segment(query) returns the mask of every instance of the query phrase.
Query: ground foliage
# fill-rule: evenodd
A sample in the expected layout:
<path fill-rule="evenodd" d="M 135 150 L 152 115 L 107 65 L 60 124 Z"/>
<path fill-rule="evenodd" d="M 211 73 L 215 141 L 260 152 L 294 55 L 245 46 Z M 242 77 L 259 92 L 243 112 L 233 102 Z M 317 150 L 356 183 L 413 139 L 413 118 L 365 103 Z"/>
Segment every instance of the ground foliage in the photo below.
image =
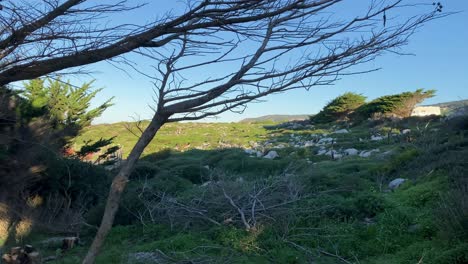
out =
<path fill-rule="evenodd" d="M 336 134 L 335 149 L 354 147 L 361 149 L 380 148 L 380 153 L 368 158 L 350 156 L 338 160 L 316 155 L 316 147 L 297 149 L 291 148 L 277 149 L 281 158 L 273 160 L 250 157 L 240 148 L 188 149 L 183 152 L 169 148 L 144 156 L 133 175 L 114 227 L 97 263 L 154 263 L 164 260 L 170 263 L 189 261 L 200 263 L 328 263 L 465 263 L 468 259 L 466 252 L 467 216 L 466 159 L 468 152 L 468 134 L 466 130 L 466 119 L 461 118 L 444 121 L 434 118 L 407 118 L 396 124 L 392 121 L 365 123 L 350 128 L 349 134 Z M 286 129 L 263 130 L 255 124 L 247 124 L 241 129 L 254 132 L 247 137 L 286 142 L 293 133 L 311 137 L 316 133 L 330 133 L 341 127 L 332 124 L 319 128 L 290 131 Z M 57 263 L 79 263 L 87 247 L 79 247 L 64 254 Z M 231 133 L 238 134 L 239 124 L 201 124 L 205 133 L 219 133 L 217 128 L 224 127 Z M 103 207 L 102 203 L 91 208 L 86 215 L 89 225 L 98 224 Z M 396 134 L 387 140 L 377 141 L 359 141 L 375 133 L 387 134 L 389 130 Z M 406 178 L 406 182 L 395 191 L 388 191 L 387 183 L 396 178 Z M 237 209 L 230 204 L 224 193 L 244 212 L 250 229 L 246 228 Z M 80 235 L 87 244 L 94 232 L 92 228 Z M 38 243 L 45 234 L 34 234 L 27 242 Z M 171 130 L 184 129 L 197 124 L 174 124 Z M 193 131 L 192 146 L 202 145 L 204 141 L 196 141 L 198 131 Z M 258 198 L 257 216 L 251 217 L 253 201 Z M 395 127 L 412 129 L 410 134 L 400 134 Z M 176 142 L 178 137 L 190 137 L 191 131 L 172 136 Z M 53 249 L 43 248 L 46 254 Z"/>

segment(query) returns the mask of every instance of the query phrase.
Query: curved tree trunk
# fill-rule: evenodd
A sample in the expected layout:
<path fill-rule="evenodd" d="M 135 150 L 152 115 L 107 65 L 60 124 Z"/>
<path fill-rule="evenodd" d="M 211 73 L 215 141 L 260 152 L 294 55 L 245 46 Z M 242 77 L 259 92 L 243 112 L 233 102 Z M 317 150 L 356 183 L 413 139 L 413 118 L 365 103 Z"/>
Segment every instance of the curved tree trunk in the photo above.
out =
<path fill-rule="evenodd" d="M 113 180 L 107 200 L 101 224 L 92 244 L 89 249 L 85 258 L 82 263 L 85 264 L 93 264 L 97 255 L 98 255 L 106 237 L 111 229 L 116 213 L 118 209 L 122 194 L 128 182 L 128 178 L 141 154 L 146 147 L 151 141 L 161 127 L 166 121 L 168 117 L 156 113 L 149 125 L 144 131 L 134 147 L 118 173 Z"/>

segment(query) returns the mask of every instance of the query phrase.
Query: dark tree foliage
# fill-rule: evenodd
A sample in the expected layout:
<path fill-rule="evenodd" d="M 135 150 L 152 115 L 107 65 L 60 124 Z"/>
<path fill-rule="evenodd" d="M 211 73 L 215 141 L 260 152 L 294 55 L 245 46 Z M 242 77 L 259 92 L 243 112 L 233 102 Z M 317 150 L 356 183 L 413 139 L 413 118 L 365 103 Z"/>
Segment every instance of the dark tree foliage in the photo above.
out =
<path fill-rule="evenodd" d="M 315 123 L 327 123 L 346 119 L 353 111 L 365 103 L 366 97 L 362 95 L 350 92 L 344 94 L 337 97 L 330 102 L 315 116 L 311 117 L 311 121 Z"/>
<path fill-rule="evenodd" d="M 59 79 L 35 79 L 25 83 L 22 96 L 27 99 L 27 103 L 23 104 L 22 113 L 22 117 L 29 121 L 34 118 L 41 117 L 46 117 L 51 123 L 54 129 L 62 129 L 66 127 L 74 127 L 78 130 L 91 124 L 92 120 L 101 115 L 108 107 L 112 106 L 112 97 L 96 108 L 90 109 L 91 100 L 103 89 L 98 89 L 92 90 L 92 82 L 85 83 L 80 87 L 74 87 L 68 82 L 64 82 Z"/>
<path fill-rule="evenodd" d="M 66 158 L 62 156 L 62 148 L 68 143 L 69 139 L 76 135 L 111 105 L 110 100 L 93 109 L 89 109 L 91 101 L 100 90 L 91 90 L 91 83 L 87 83 L 80 87 L 73 87 L 68 83 L 57 80 L 41 80 L 37 79 L 26 83 L 23 91 L 13 90 L 3 87 L 0 91 L 0 204 L 7 206 L 9 215 L 0 215 L 0 222 L 6 223 L 12 226 L 25 217 L 44 224 L 40 218 L 41 215 L 49 215 L 49 219 L 66 215 L 71 216 L 70 212 L 78 208 L 83 208 L 82 203 L 96 202 L 97 189 L 105 189 L 108 183 L 108 179 L 104 170 L 82 162 L 77 158 Z M 103 148 L 112 142 L 112 139 L 102 140 L 97 145 L 92 143 L 87 145 L 86 153 L 97 151 L 91 147 Z M 33 197 L 40 197 L 44 202 L 42 206 L 37 208 L 30 208 L 28 201 Z M 56 207 L 53 213 L 47 212 L 49 203 L 54 203 Z M 112 147 L 107 149 L 103 155 L 109 155 L 108 151 L 117 151 Z M 0 231 L 0 242 L 4 242 L 2 236 L 6 235 Z M 62 226 L 62 231 L 67 230 L 67 226 Z M 15 234 L 7 234 L 11 239 Z"/>

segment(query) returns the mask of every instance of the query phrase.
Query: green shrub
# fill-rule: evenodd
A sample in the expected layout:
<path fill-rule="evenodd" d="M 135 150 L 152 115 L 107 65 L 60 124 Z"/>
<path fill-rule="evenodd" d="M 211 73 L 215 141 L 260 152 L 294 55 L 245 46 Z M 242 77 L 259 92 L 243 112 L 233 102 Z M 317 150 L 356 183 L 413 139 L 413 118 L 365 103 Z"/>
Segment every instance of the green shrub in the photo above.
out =
<path fill-rule="evenodd" d="M 330 102 L 316 115 L 311 117 L 311 121 L 315 123 L 327 123 L 335 121 L 343 120 L 351 113 L 356 109 L 365 103 L 366 97 L 355 93 L 348 92 L 337 97 Z"/>
<path fill-rule="evenodd" d="M 384 210 L 386 206 L 385 201 L 381 196 L 375 193 L 363 192 L 355 198 L 354 203 L 355 208 L 358 210 L 358 215 L 362 217 L 374 217 L 378 213 Z"/>

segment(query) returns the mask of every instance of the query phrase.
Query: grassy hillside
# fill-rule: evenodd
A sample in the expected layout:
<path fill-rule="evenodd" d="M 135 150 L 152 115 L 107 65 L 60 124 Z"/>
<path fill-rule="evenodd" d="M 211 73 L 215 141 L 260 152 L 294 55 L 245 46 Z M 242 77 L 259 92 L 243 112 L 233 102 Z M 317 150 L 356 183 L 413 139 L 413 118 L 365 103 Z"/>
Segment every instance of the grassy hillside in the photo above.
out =
<path fill-rule="evenodd" d="M 263 127 L 267 123 L 263 122 L 254 124 L 238 123 L 177 123 L 167 124 L 160 130 L 155 138 L 146 149 L 143 156 L 168 148 L 181 151 L 192 149 L 212 149 L 230 147 L 248 147 L 250 143 L 258 141 L 265 137 L 267 132 Z M 92 126 L 85 129 L 81 135 L 74 140 L 73 148 L 77 149 L 88 141 L 103 138 L 115 137 L 114 144 L 122 146 L 123 156 L 126 157 L 137 140 L 137 135 L 141 133 L 138 128 L 136 123 L 125 123 L 104 124 Z M 146 120 L 138 125 L 142 130 L 149 124 Z"/>
<path fill-rule="evenodd" d="M 372 121 L 351 128 L 333 124 L 299 130 L 276 129 L 266 130 L 259 124 L 170 124 L 159 134 L 133 174 L 114 227 L 96 263 L 339 263 L 386 264 L 412 263 L 439 264 L 468 263 L 468 182 L 466 178 L 468 171 L 468 132 L 466 119 L 445 122 L 428 118 L 412 118 L 397 122 Z M 94 234 L 94 228 L 85 228 L 80 235 L 85 245 L 61 254 L 56 251 L 57 246 L 42 242 L 51 235 L 37 233 L 22 242 L 38 245 L 44 254 L 58 254 L 59 259 L 49 263 L 79 263 Z M 118 141 L 127 150 L 135 139 L 121 124 L 92 127 L 76 141 L 116 135 Z M 98 225 L 104 200 L 85 214 L 89 226 Z M 198 146 L 206 142 L 210 144 L 206 149 L 193 149 L 182 152 L 174 150 L 154 151 L 187 143 Z M 272 160 L 261 157 L 273 149 L 280 156 Z M 398 188 L 390 188 L 389 183 L 398 178 L 405 180 Z M 227 141 L 233 148 L 216 148 Z"/>

